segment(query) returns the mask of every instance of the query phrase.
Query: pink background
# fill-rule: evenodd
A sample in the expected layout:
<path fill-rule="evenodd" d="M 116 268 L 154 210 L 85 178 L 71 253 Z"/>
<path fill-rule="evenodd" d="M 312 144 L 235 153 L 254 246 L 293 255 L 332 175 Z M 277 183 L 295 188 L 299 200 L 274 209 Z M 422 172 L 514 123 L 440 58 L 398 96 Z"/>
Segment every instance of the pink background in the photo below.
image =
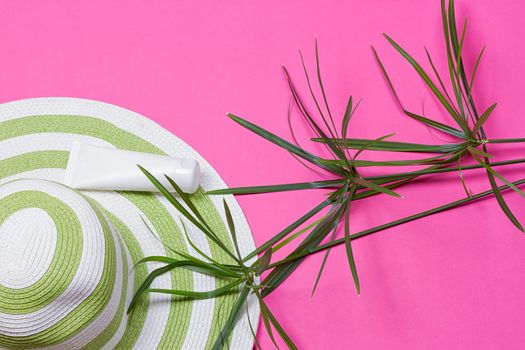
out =
<path fill-rule="evenodd" d="M 319 1 L 308 4 L 303 1 L 276 2 L 262 6 L 260 1 L 216 1 L 89 1 L 5 1 L 0 4 L 0 98 L 1 102 L 39 96 L 74 96 L 114 103 L 150 117 L 191 144 L 212 163 L 230 186 L 315 180 L 320 177 L 301 166 L 285 152 L 242 129 L 223 115 L 231 111 L 288 138 L 286 115 L 289 96 L 280 71 L 280 63 L 288 66 L 299 88 L 305 87 L 297 51 L 302 48 L 308 65 L 313 67 L 313 37 L 319 38 L 325 83 L 331 104 L 339 120 L 349 93 L 364 100 L 351 125 L 351 137 L 378 137 L 394 131 L 400 133 L 393 139 L 440 143 L 441 137 L 401 115 L 395 106 L 368 47 L 375 44 L 387 65 L 405 103 L 418 111 L 423 102 L 427 113 L 440 121 L 445 119 L 417 77 L 379 35 L 385 30 L 423 61 L 425 44 L 445 70 L 438 1 Z M 524 237 L 504 217 L 493 198 L 473 205 L 408 224 L 354 242 L 354 248 L 362 286 L 361 297 L 355 294 L 343 247 L 334 249 L 314 299 L 309 296 L 322 256 L 312 257 L 266 301 L 301 349 L 496 349 L 521 349 L 525 340 L 525 298 Z M 525 137 L 522 111 L 525 49 L 522 36 L 524 4 L 517 1 L 458 1 L 457 9 L 460 19 L 468 14 L 470 26 L 464 50 L 469 68 L 482 45 L 487 44 L 486 55 L 480 69 L 475 96 L 481 109 L 496 101 L 500 104 L 486 125 L 489 137 Z M 382 198 L 356 203 L 351 231 L 355 232 L 465 196 L 456 175 L 446 178 L 432 178 L 400 189 L 404 199 Z M 310 191 L 239 198 L 259 245 L 323 198 L 321 192 Z M 466 173 L 467 182 L 475 192 L 489 187 L 483 172 Z M 523 147 L 505 147 L 491 147 L 499 159 L 521 155 Z M 522 198 L 510 193 L 506 197 L 519 218 L 525 221 Z M 263 348 L 273 348 L 264 329 L 257 334 Z M 521 166 L 503 172 L 513 179 L 520 178 Z M 295 117 L 296 128 L 302 131 L 304 125 Z"/>

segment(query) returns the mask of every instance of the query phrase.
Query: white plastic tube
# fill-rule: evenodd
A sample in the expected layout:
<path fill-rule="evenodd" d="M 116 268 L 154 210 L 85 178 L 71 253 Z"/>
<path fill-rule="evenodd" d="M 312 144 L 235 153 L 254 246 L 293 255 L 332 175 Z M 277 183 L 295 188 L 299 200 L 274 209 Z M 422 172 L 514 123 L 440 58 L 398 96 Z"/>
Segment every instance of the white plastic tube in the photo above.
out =
<path fill-rule="evenodd" d="M 90 190 L 156 191 L 156 187 L 150 182 L 136 165 L 140 165 L 147 170 L 154 176 L 167 188 L 174 191 L 164 175 L 169 175 L 185 193 L 192 193 L 196 191 L 199 185 L 200 177 L 200 168 L 198 162 L 193 159 L 187 159 L 123 150 L 101 147 L 75 142 L 72 147 L 63 183 L 75 189 Z"/>

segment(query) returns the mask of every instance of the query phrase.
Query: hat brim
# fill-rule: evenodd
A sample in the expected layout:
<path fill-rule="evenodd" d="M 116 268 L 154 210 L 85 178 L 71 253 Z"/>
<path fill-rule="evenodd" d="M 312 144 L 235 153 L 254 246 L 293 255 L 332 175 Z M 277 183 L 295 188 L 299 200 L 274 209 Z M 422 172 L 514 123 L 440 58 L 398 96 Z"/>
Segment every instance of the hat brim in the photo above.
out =
<path fill-rule="evenodd" d="M 70 98 L 36 98 L 0 104 L 0 184 L 19 178 L 35 178 L 62 182 L 71 146 L 75 140 L 97 145 L 144 152 L 194 158 L 199 162 L 202 170 L 201 188 L 191 198 L 224 242 L 231 245 L 231 239 L 224 224 L 225 218 L 222 209 L 222 198 L 205 196 L 205 190 L 227 187 L 225 183 L 207 161 L 180 139 L 150 120 L 126 109 L 100 102 Z M 118 341 L 108 343 L 108 347 L 147 349 L 157 348 L 172 349 L 202 349 L 210 347 L 217 337 L 235 302 L 235 295 L 229 295 L 207 300 L 174 300 L 169 296 L 149 293 L 142 301 L 124 327 L 116 330 L 113 339 Z M 168 246 L 196 255 L 180 229 L 180 214 L 159 194 L 126 192 L 98 191 L 83 191 L 84 195 L 97 202 L 121 235 L 134 262 L 146 256 L 157 255 L 173 256 Z M 187 271 L 175 271 L 157 279 L 152 287 L 204 291 L 219 287 L 222 282 L 209 277 Z M 237 324 L 230 340 L 230 349 L 252 349 L 253 337 L 248 316 L 253 327 L 257 327 L 259 315 L 258 303 L 252 298 L 242 316 Z M 226 196 L 237 228 L 239 248 L 242 254 L 248 254 L 255 248 L 250 229 L 240 207 L 233 197 Z M 197 243 L 204 252 L 219 260 L 227 259 L 224 253 L 208 242 L 205 236 L 191 225 L 187 225 L 193 241 Z M 135 288 L 157 265 L 153 263 L 133 269 Z M 143 220 L 147 221 L 160 240 L 156 239 L 149 231 Z"/>

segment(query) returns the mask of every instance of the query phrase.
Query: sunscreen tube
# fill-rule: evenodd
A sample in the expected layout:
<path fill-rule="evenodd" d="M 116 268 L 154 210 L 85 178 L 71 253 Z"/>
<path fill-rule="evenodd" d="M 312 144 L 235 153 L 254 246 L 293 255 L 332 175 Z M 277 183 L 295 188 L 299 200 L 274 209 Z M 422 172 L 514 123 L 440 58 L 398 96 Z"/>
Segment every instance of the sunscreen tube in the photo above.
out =
<path fill-rule="evenodd" d="M 146 169 L 168 189 L 174 193 L 174 189 L 163 175 L 167 175 L 186 193 L 193 193 L 198 189 L 200 178 L 200 170 L 199 163 L 193 159 L 187 159 L 109 148 L 75 142 L 72 147 L 67 166 L 63 183 L 74 189 L 91 190 L 113 190 L 158 192 L 157 188 L 153 185 L 137 166 L 139 165 Z"/>

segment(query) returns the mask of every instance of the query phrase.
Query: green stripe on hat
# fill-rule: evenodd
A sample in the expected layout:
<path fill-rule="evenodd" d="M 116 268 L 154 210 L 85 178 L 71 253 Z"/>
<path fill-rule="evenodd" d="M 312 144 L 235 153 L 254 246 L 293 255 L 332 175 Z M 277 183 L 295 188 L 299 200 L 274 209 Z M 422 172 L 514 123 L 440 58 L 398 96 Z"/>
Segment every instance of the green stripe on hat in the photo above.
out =
<path fill-rule="evenodd" d="M 15 349 L 22 349 L 46 346 L 61 343 L 79 332 L 89 325 L 105 308 L 112 294 L 116 279 L 116 258 L 115 243 L 108 224 L 96 209 L 91 215 L 100 223 L 104 241 L 105 251 L 101 277 L 93 291 L 71 311 L 50 327 L 30 335 L 17 336 L 0 334 L 0 346 Z M 0 206 L 0 217 L 5 218 L 17 211 L 28 208 L 38 208 L 44 210 L 53 220 L 57 229 L 57 233 L 59 242 L 63 239 L 67 240 L 66 249 L 72 249 L 76 251 L 83 248 L 84 240 L 79 237 L 78 232 L 79 218 L 74 214 L 75 218 L 70 217 L 72 210 L 66 204 L 57 198 L 45 193 L 36 191 L 21 191 L 3 198 L 3 204 L 9 204 L 5 206 Z M 50 300 L 41 303 L 40 297 L 33 300 L 31 292 L 24 290 L 23 294 L 16 296 L 16 289 L 12 289 L 11 302 L 30 300 L 25 310 L 27 316 L 29 310 L 35 314 L 44 307 L 57 300 L 62 304 L 59 300 L 63 298 L 65 282 L 70 283 L 72 278 L 70 276 L 78 272 L 78 261 L 75 265 L 75 257 L 72 261 L 72 267 L 62 274 L 56 274 L 54 269 L 49 272 L 50 279 L 45 284 L 41 284 L 40 290 L 32 291 L 38 294 L 48 292 Z M 18 309 L 16 313 L 1 311 L 5 314 L 19 314 Z M 76 296 L 74 289 L 70 297 Z M 67 265 L 69 260 L 62 261 Z M 87 227 L 81 227 L 82 232 Z M 128 280 L 126 275 L 123 279 Z M 88 250 L 86 254 L 91 254 Z"/>
<path fill-rule="evenodd" d="M 9 216 L 21 210 L 29 208 L 37 208 L 46 212 L 51 218 L 55 224 L 57 232 L 57 241 L 52 262 L 43 276 L 35 283 L 28 287 L 15 289 L 6 287 L 0 284 L 0 312 L 8 314 L 25 314 L 35 312 L 48 304 L 62 294 L 73 278 L 78 268 L 82 251 L 82 228 L 74 212 L 63 202 L 43 192 L 27 191 L 14 193 L 0 200 L 0 227 Z"/>

